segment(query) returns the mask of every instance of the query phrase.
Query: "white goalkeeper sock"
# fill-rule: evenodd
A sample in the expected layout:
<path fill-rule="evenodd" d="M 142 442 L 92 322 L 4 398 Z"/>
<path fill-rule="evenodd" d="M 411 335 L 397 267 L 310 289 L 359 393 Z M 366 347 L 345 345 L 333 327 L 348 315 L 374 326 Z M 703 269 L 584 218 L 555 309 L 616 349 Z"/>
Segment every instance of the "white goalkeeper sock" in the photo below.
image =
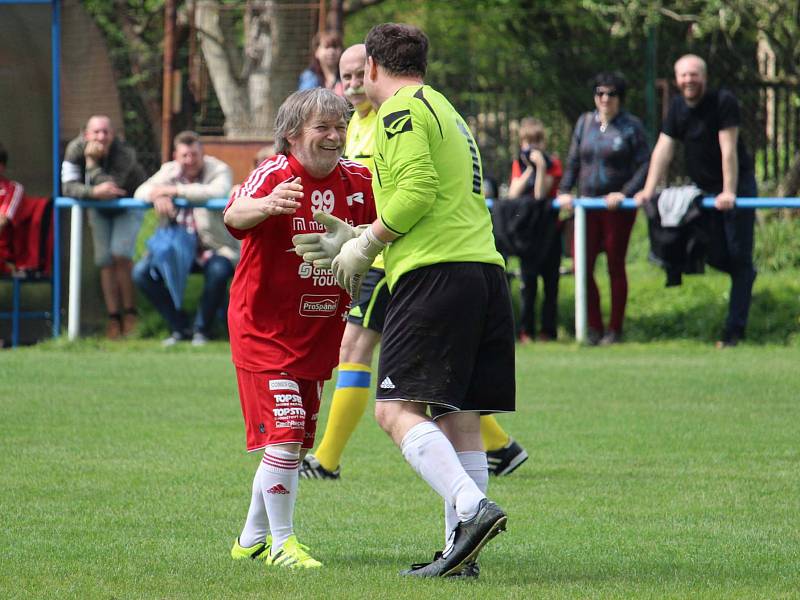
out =
<path fill-rule="evenodd" d="M 264 467 L 261 478 L 261 486 L 265 501 L 272 538 L 272 556 L 276 553 L 293 533 L 293 514 L 297 493 L 299 474 L 299 449 L 293 452 L 269 446 L 265 451 L 262 463 Z"/>
<path fill-rule="evenodd" d="M 411 428 L 406 434 L 401 442 L 401 450 L 405 458 L 422 478 L 449 504 L 454 506 L 459 520 L 469 520 L 477 511 L 479 502 L 486 496 L 467 473 L 461 463 L 451 443 L 436 424 L 430 421 L 424 421 Z"/>
<path fill-rule="evenodd" d="M 243 529 L 239 537 L 239 543 L 242 547 L 247 548 L 251 547 L 260 542 L 265 542 L 268 528 L 268 521 L 261 483 L 261 476 L 264 466 L 262 462 L 257 469 L 253 480 L 251 501 L 246 521 Z"/>
<path fill-rule="evenodd" d="M 465 451 L 457 453 L 458 458 L 464 469 L 475 483 L 481 492 L 487 493 L 489 477 L 486 453 L 482 451 Z M 451 542 L 450 538 L 453 531 L 458 524 L 459 520 L 455 507 L 445 501 L 444 505 L 445 513 L 445 547 Z"/>

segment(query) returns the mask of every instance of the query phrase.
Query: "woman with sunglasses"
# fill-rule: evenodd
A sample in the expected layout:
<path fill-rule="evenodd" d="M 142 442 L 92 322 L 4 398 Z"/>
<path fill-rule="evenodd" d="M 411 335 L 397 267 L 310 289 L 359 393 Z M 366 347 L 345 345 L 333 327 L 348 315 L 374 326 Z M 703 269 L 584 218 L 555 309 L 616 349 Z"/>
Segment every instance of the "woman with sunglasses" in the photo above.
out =
<path fill-rule="evenodd" d="M 632 196 L 644 184 L 649 164 L 650 150 L 641 121 L 622 108 L 627 84 L 620 74 L 603 72 L 595 76 L 593 83 L 595 110 L 582 114 L 574 129 L 558 200 L 561 207 L 571 208 L 574 196 L 570 192 L 576 183 L 582 197 L 604 197 L 608 210 L 587 211 L 586 243 L 589 341 L 591 345 L 608 345 L 622 341 L 624 314 L 628 291 L 625 261 L 630 236 L 636 217 L 636 211 L 617 210 L 623 199 Z M 600 295 L 593 273 L 596 260 L 600 252 L 606 252 L 611 292 L 611 313 L 608 328 L 604 329 L 600 308 Z"/>

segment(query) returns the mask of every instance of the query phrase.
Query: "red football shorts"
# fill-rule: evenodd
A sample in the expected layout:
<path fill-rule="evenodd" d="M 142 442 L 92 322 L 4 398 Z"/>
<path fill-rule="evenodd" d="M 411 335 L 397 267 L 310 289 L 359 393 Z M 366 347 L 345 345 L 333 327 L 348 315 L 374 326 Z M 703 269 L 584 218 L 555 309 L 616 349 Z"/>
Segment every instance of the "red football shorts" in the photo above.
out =
<path fill-rule="evenodd" d="M 322 387 L 322 381 L 303 380 L 297 379 L 285 373 L 271 372 L 253 372 L 236 366 L 240 401 L 246 429 L 246 446 L 248 451 L 255 451 L 271 445 L 286 443 L 300 443 L 302 448 L 311 449 L 314 444 Z"/>

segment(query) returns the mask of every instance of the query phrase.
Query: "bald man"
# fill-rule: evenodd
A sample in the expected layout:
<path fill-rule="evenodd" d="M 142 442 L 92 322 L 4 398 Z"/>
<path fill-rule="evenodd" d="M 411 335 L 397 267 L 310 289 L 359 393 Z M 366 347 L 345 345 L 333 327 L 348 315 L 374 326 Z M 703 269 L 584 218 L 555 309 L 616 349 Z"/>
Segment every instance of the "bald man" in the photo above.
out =
<path fill-rule="evenodd" d="M 715 90 L 708 88 L 706 62 L 698 56 L 688 53 L 675 62 L 675 82 L 680 94 L 673 99 L 652 155 L 645 187 L 633 197 L 640 206 L 654 197 L 656 188 L 667 172 L 677 141 L 683 142 L 687 172 L 694 184 L 707 195 L 714 196 L 716 209 L 705 214 L 706 224 L 712 236 L 708 261 L 712 266 L 729 274 L 731 278 L 728 313 L 722 334 L 716 345 L 720 348 L 734 346 L 744 338 L 756 273 L 752 259 L 755 215 L 753 209 L 736 208 L 736 197 L 756 197 L 758 193 L 754 171 L 754 162 L 740 135 L 741 116 L 739 104 L 735 96 L 725 89 Z"/>
<path fill-rule="evenodd" d="M 124 197 L 132 197 L 135 191 L 146 179 L 145 171 L 137 161 L 135 151 L 116 137 L 110 118 L 104 115 L 95 115 L 89 118 L 83 132 L 68 144 L 62 165 L 62 193 L 66 196 L 80 199 L 109 200 Z M 101 286 L 108 315 L 106 334 L 109 339 L 116 339 L 132 332 L 136 325 L 135 289 L 132 278 L 133 257 L 138 233 L 143 219 L 143 210 L 103 209 L 89 209 L 88 214 L 92 232 L 95 263 L 100 269 Z"/>

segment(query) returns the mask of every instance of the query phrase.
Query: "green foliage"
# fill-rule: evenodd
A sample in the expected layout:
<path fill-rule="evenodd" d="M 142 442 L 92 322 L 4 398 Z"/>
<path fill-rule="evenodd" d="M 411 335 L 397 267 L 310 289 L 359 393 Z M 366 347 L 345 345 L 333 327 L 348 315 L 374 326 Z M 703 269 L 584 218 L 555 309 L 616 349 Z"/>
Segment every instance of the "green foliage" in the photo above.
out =
<path fill-rule="evenodd" d="M 228 552 L 244 521 L 258 456 L 246 456 L 234 373 L 226 346 L 164 350 L 153 343 L 85 343 L 51 344 L 4 353 L 0 432 L 0 508 L 4 517 L 0 557 L 0 586 L 6 598 L 117 598 L 256 599 L 271 595 L 325 599 L 428 598 L 790 598 L 800 589 L 796 516 L 800 511 L 800 454 L 797 447 L 799 349 L 743 347 L 721 353 L 699 344 L 632 344 L 606 349 L 583 349 L 559 343 L 518 348 L 518 410 L 499 420 L 527 449 L 532 458 L 510 477 L 491 480 L 490 495 L 509 511 L 509 531 L 492 541 L 481 554 L 482 574 L 477 582 L 405 580 L 396 571 L 429 556 L 442 545 L 442 501 L 415 475 L 369 415 L 363 419 L 344 455 L 342 481 L 301 481 L 296 517 L 296 533 L 326 565 L 319 573 L 268 571 L 259 563 L 232 563 Z M 320 432 L 328 413 L 321 411 Z M 333 386 L 327 385 L 325 407 Z"/>
<path fill-rule="evenodd" d="M 674 0 L 668 3 L 657 0 L 581 0 L 584 8 L 590 12 L 603 15 L 612 20 L 617 34 L 626 36 L 648 28 L 678 23 L 689 25 L 688 34 L 696 40 L 708 36 L 718 36 L 721 44 L 735 46 L 745 38 L 755 39 L 757 35 L 764 36 L 775 53 L 779 75 L 797 75 L 800 58 L 800 6 L 791 2 L 776 2 L 772 0 Z"/>
<path fill-rule="evenodd" d="M 479 144 L 486 171 L 497 179 L 506 179 L 515 150 L 514 127 L 516 120 L 529 114 L 541 118 L 549 129 L 549 148 L 565 158 L 568 149 L 572 128 L 581 112 L 594 109 L 590 81 L 598 71 L 620 71 L 630 83 L 625 107 L 642 120 L 645 116 L 645 92 L 648 88 L 646 51 L 649 26 L 658 27 L 655 77 L 670 80 L 674 59 L 689 50 L 706 56 L 712 66 L 712 83 L 724 82 L 727 86 L 756 78 L 757 70 L 755 47 L 756 29 L 739 27 L 734 38 L 719 30 L 690 30 L 690 23 L 666 16 L 664 11 L 653 12 L 654 3 L 632 0 L 624 3 L 588 0 L 555 3 L 532 0 L 454 0 L 447 2 L 426 2 L 422 0 L 387 0 L 347 17 L 347 43 L 361 42 L 371 26 L 384 21 L 407 21 L 423 28 L 432 42 L 427 82 L 444 92 L 457 108 L 468 117 Z"/>
<path fill-rule="evenodd" d="M 160 160 L 154 133 L 160 125 L 157 119 L 160 114 L 162 63 L 162 44 L 164 32 L 163 15 L 164 0 L 83 0 L 82 4 L 95 21 L 106 39 L 120 94 L 126 139 L 137 149 L 140 161 L 151 171 L 157 170 Z"/>
<path fill-rule="evenodd" d="M 779 211 L 761 211 L 762 216 L 757 227 L 755 251 L 755 259 L 760 272 L 776 272 L 791 269 L 800 269 L 800 221 L 796 218 L 782 218 Z"/>

